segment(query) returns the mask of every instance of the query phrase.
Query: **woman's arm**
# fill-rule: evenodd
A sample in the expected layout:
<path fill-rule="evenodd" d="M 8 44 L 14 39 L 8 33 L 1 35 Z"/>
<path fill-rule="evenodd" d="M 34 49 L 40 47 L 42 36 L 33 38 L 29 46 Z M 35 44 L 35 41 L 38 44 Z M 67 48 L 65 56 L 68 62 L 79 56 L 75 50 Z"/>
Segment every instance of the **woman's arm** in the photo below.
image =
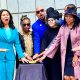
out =
<path fill-rule="evenodd" d="M 14 45 L 18 55 L 18 58 L 22 60 L 21 61 L 24 63 L 25 61 L 27 64 L 28 61 L 24 56 L 23 50 L 22 50 L 19 38 L 19 35 L 17 29 L 15 29 L 14 33 L 15 31 L 14 35 L 16 35 L 15 38 Z"/>
<path fill-rule="evenodd" d="M 61 32 L 62 28 L 61 27 L 57 35 L 52 41 L 48 47 L 49 48 L 44 49 L 46 50 L 44 51 L 40 54 L 41 59 L 40 57 L 40 60 L 38 61 L 42 62 L 45 58 L 46 56 L 52 58 L 53 58 L 59 46 L 61 39 Z M 41 56 L 42 56 L 43 57 L 41 57 Z"/>

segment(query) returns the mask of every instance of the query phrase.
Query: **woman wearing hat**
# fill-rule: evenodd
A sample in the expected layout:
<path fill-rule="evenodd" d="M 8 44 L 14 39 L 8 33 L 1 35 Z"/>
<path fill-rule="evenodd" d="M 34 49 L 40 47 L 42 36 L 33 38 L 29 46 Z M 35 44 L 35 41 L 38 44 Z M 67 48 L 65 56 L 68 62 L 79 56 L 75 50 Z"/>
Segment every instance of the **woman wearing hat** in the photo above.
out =
<path fill-rule="evenodd" d="M 59 18 L 59 12 L 55 10 L 53 9 L 55 8 L 49 7 L 46 12 L 47 12 L 47 22 L 48 26 L 47 24 L 48 28 L 45 32 L 43 37 L 41 47 L 41 51 L 43 51 L 47 48 L 50 43 L 56 36 L 58 32 L 60 27 L 58 22 Z M 52 59 L 51 59 L 47 57 L 44 62 L 46 64 L 44 64 L 46 69 L 47 75 L 48 80 L 61 80 L 61 76 L 59 75 L 61 75 L 61 71 L 59 70 L 61 70 L 61 66 L 58 65 L 62 65 L 60 63 L 60 47 L 56 53 L 55 57 Z"/>
<path fill-rule="evenodd" d="M 40 58 L 40 62 L 45 59 L 46 56 L 50 58 L 53 58 L 55 54 L 55 51 L 56 53 L 58 46 L 59 48 L 59 44 L 60 44 L 61 50 L 61 60 L 62 74 L 62 80 L 76 80 L 76 79 L 80 80 L 80 71 L 76 68 L 80 68 L 79 67 L 77 64 L 78 60 L 80 56 L 79 50 L 78 52 L 74 52 L 73 53 L 72 48 L 74 48 L 80 45 L 80 21 L 78 17 L 76 16 L 77 14 L 76 7 L 72 8 L 67 8 L 67 10 L 65 12 L 65 18 L 64 22 L 65 21 L 64 25 L 60 27 L 58 34 L 56 37 L 51 43 L 49 47 L 45 49 L 46 50 L 39 55 L 43 57 Z"/>

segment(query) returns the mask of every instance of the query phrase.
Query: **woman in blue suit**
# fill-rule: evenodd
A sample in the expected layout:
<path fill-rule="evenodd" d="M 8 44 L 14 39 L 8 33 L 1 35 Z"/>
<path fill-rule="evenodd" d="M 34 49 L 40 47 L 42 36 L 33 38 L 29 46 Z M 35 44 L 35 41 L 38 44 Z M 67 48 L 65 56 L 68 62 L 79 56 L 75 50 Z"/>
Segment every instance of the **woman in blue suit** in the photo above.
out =
<path fill-rule="evenodd" d="M 18 32 L 16 28 L 14 27 L 13 23 L 13 19 L 11 14 L 8 10 L 4 9 L 3 8 L 0 12 L 0 80 L 3 80 L 1 79 L 6 80 L 13 80 L 14 69 L 15 61 L 15 57 L 14 50 L 13 46 L 15 46 L 16 52 L 17 50 L 18 57 L 23 63 L 28 61 L 27 60 L 27 59 L 24 58 L 24 54 L 23 54 L 19 40 Z"/>

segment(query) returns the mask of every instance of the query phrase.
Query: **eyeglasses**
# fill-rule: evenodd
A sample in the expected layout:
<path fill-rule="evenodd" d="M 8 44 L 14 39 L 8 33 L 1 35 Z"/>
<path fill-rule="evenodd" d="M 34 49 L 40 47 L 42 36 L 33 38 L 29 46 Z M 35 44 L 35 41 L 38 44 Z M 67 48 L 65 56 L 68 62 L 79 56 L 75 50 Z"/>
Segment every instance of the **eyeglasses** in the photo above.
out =
<path fill-rule="evenodd" d="M 22 26 L 27 26 L 25 25 L 30 26 L 30 23 L 26 23 L 28 24 L 22 24 Z"/>
<path fill-rule="evenodd" d="M 35 12 L 38 14 L 41 12 L 44 12 L 44 9 L 42 9 L 38 11 Z"/>

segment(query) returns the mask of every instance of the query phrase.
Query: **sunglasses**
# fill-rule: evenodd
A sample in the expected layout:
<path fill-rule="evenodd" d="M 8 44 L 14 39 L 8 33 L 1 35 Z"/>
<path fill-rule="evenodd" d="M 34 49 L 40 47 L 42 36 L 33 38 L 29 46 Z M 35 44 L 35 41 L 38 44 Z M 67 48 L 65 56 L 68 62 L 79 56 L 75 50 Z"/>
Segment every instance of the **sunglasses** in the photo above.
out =
<path fill-rule="evenodd" d="M 38 11 L 35 12 L 38 14 L 41 12 L 44 12 L 44 9 L 42 9 Z"/>
<path fill-rule="evenodd" d="M 25 25 L 30 26 L 30 23 L 26 23 L 28 24 L 22 24 L 23 26 L 27 26 Z"/>

